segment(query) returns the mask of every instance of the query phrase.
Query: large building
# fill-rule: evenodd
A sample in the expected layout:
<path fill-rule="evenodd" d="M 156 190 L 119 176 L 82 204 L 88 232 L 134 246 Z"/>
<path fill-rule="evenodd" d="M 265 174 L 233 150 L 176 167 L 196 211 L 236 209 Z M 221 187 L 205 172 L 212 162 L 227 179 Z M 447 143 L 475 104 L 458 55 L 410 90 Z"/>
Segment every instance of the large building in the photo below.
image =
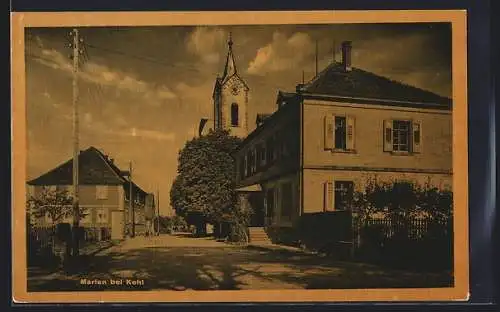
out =
<path fill-rule="evenodd" d="M 144 230 L 146 218 L 152 212 L 144 210 L 152 205 L 146 205 L 146 199 L 154 196 L 146 192 L 129 179 L 129 173 L 118 168 L 113 159 L 93 146 L 80 152 L 78 157 L 79 169 L 79 206 L 84 209 L 85 217 L 80 220 L 80 225 L 86 228 L 103 229 L 114 239 L 119 239 L 124 237 L 126 230 L 126 224 L 130 223 L 129 217 L 130 195 L 133 197 L 134 222 L 137 229 L 136 233 Z M 64 190 L 71 194 L 73 190 L 73 160 L 71 159 L 34 179 L 27 182 L 28 186 L 28 196 L 38 197 L 45 189 Z M 36 226 L 50 226 L 54 222 L 47 216 L 39 218 L 32 218 L 32 224 Z M 72 223 L 73 218 L 70 216 L 65 218 L 62 222 Z M 154 203 L 154 199 L 149 201 Z"/>
<path fill-rule="evenodd" d="M 258 227 L 291 227 L 300 215 L 325 211 L 344 211 L 347 197 L 352 196 L 353 190 L 362 190 L 368 180 L 373 178 L 382 181 L 402 179 L 431 184 L 441 188 L 452 188 L 452 103 L 451 99 L 368 72 L 351 65 L 351 42 L 344 42 L 342 46 L 342 61 L 332 63 L 308 83 L 298 85 L 294 93 L 278 92 L 277 109 L 271 116 L 258 115 L 256 129 L 247 136 L 233 155 L 238 165 L 237 186 L 255 212 L 251 225 Z"/>

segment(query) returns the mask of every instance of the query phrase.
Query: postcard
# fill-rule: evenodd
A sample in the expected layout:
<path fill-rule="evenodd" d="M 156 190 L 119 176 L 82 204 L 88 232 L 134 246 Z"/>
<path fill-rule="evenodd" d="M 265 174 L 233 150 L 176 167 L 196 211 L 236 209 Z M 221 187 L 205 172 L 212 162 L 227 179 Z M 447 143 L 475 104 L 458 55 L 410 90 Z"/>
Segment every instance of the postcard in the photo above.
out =
<path fill-rule="evenodd" d="M 13 301 L 22 303 L 169 302 L 290 302 L 455 301 L 468 299 L 468 236 L 466 12 L 448 11 L 143 12 L 12 13 L 13 225 Z"/>

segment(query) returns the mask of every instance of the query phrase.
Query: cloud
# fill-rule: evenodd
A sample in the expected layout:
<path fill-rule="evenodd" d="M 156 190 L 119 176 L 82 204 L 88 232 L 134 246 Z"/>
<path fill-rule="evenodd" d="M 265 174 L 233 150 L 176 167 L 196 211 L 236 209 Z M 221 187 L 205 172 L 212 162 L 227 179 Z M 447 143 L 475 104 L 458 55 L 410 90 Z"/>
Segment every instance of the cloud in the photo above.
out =
<path fill-rule="evenodd" d="M 308 34 L 300 32 L 295 33 L 288 38 L 285 34 L 278 32 L 274 32 L 272 42 L 258 49 L 255 58 L 251 61 L 247 70 L 248 73 L 254 75 L 262 75 L 273 72 L 277 72 L 289 70 L 302 65 L 314 52 L 314 45 L 312 40 Z"/>
<path fill-rule="evenodd" d="M 136 78 L 133 74 L 111 69 L 107 66 L 91 62 L 86 62 L 82 67 L 79 76 L 82 80 L 93 83 L 115 88 L 118 95 L 122 91 L 127 91 L 143 97 L 149 104 L 158 106 L 165 100 L 170 100 L 174 99 L 178 96 L 165 85 L 156 86 Z M 35 58 L 35 61 L 51 68 L 69 73 L 72 73 L 73 67 L 69 60 L 62 54 L 58 51 L 53 49 L 42 49 L 40 53 L 44 56 Z"/>
<path fill-rule="evenodd" d="M 199 57 L 200 57 L 203 62 L 209 64 L 217 64 L 220 58 L 220 52 L 223 45 L 226 39 L 226 33 L 222 29 L 209 27 L 198 27 L 188 36 L 186 44 L 187 44 L 187 51 Z"/>
<path fill-rule="evenodd" d="M 164 140 L 171 141 L 175 139 L 175 134 L 170 132 L 171 133 L 166 133 L 161 131 L 151 130 L 144 129 L 132 128 L 129 134 L 133 137 L 138 137 L 142 138 L 160 140 Z"/>
<path fill-rule="evenodd" d="M 164 141 L 171 141 L 175 140 L 175 134 L 171 132 L 165 132 L 157 130 L 148 129 L 133 127 L 129 128 L 126 121 L 122 117 L 118 117 L 122 126 L 118 125 L 117 119 L 114 124 L 109 121 L 96 120 L 91 113 L 87 112 L 83 114 L 83 125 L 86 131 L 90 131 L 101 135 L 105 134 L 107 135 L 124 137 L 146 139 Z M 66 114 L 66 119 L 70 119 L 73 117 Z"/>
<path fill-rule="evenodd" d="M 427 56 L 429 50 L 426 47 L 432 46 L 432 38 L 423 34 L 414 34 L 399 37 L 396 41 L 392 38 L 382 37 L 353 43 L 353 55 L 352 60 L 353 66 L 361 68 L 392 79 L 435 92 L 444 96 L 451 96 L 451 64 Z"/>

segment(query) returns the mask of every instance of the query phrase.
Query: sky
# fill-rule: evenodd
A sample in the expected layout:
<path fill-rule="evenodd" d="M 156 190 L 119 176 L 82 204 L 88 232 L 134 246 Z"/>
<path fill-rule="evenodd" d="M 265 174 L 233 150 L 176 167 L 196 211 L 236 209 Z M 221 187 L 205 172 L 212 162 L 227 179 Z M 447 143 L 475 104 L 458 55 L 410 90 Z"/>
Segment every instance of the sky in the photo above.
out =
<path fill-rule="evenodd" d="M 232 36 L 238 74 L 249 86 L 249 117 L 250 131 L 255 128 L 256 113 L 271 113 L 275 111 L 277 91 L 294 91 L 297 84 L 302 82 L 303 71 L 306 82 L 315 76 L 316 41 L 318 45 L 318 67 L 320 71 L 335 59 L 340 62 L 340 43 L 345 40 L 352 41 L 352 65 L 451 98 L 451 24 L 416 24 L 263 25 L 223 26 L 88 27 L 80 29 L 82 47 L 80 73 L 78 77 L 80 124 L 80 150 L 94 146 L 110 156 L 121 169 L 127 169 L 129 160 L 133 165 L 134 181 L 148 192 L 159 192 L 161 214 L 171 214 L 169 194 L 171 185 L 176 175 L 178 151 L 196 134 L 200 118 L 212 118 L 213 107 L 212 93 L 216 77 L 223 73 L 229 32 Z M 68 44 L 72 39 L 69 28 L 27 28 L 25 46 L 26 58 L 28 179 L 36 178 L 72 157 L 72 49 Z"/>

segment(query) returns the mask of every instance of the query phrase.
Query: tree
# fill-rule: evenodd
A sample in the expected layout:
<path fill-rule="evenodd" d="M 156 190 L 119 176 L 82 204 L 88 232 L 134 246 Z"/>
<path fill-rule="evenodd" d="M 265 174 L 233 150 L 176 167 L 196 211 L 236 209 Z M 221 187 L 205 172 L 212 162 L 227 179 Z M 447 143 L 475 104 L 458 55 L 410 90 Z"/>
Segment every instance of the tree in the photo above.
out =
<path fill-rule="evenodd" d="M 178 162 L 178 174 L 172 185 L 170 197 L 172 206 L 178 215 L 185 217 L 187 221 L 197 227 L 197 232 L 201 234 L 205 233 L 205 222 L 220 223 L 227 214 L 233 215 L 236 205 L 235 180 L 235 162 L 231 155 L 232 151 L 237 147 L 241 140 L 235 136 L 231 136 L 227 130 L 210 131 L 207 135 L 195 138 L 187 142 L 184 147 L 179 153 Z"/>
<path fill-rule="evenodd" d="M 67 190 L 58 188 L 52 189 L 48 187 L 42 187 L 41 191 L 28 199 L 27 204 L 27 211 L 38 219 L 48 216 L 53 224 L 58 224 L 66 218 L 73 216 L 73 197 Z M 69 255 L 71 251 L 70 237 L 66 237 L 66 255 Z M 82 218 L 86 216 L 86 209 L 79 206 L 79 217 Z M 55 237 L 52 235 L 52 248 L 55 248 Z"/>
<path fill-rule="evenodd" d="M 48 187 L 42 187 L 41 192 L 29 198 L 27 203 L 29 211 L 37 218 L 48 216 L 53 224 L 59 223 L 66 218 L 73 215 L 73 199 L 71 194 L 66 189 L 52 189 Z M 80 218 L 86 217 L 85 209 L 80 206 Z"/>

